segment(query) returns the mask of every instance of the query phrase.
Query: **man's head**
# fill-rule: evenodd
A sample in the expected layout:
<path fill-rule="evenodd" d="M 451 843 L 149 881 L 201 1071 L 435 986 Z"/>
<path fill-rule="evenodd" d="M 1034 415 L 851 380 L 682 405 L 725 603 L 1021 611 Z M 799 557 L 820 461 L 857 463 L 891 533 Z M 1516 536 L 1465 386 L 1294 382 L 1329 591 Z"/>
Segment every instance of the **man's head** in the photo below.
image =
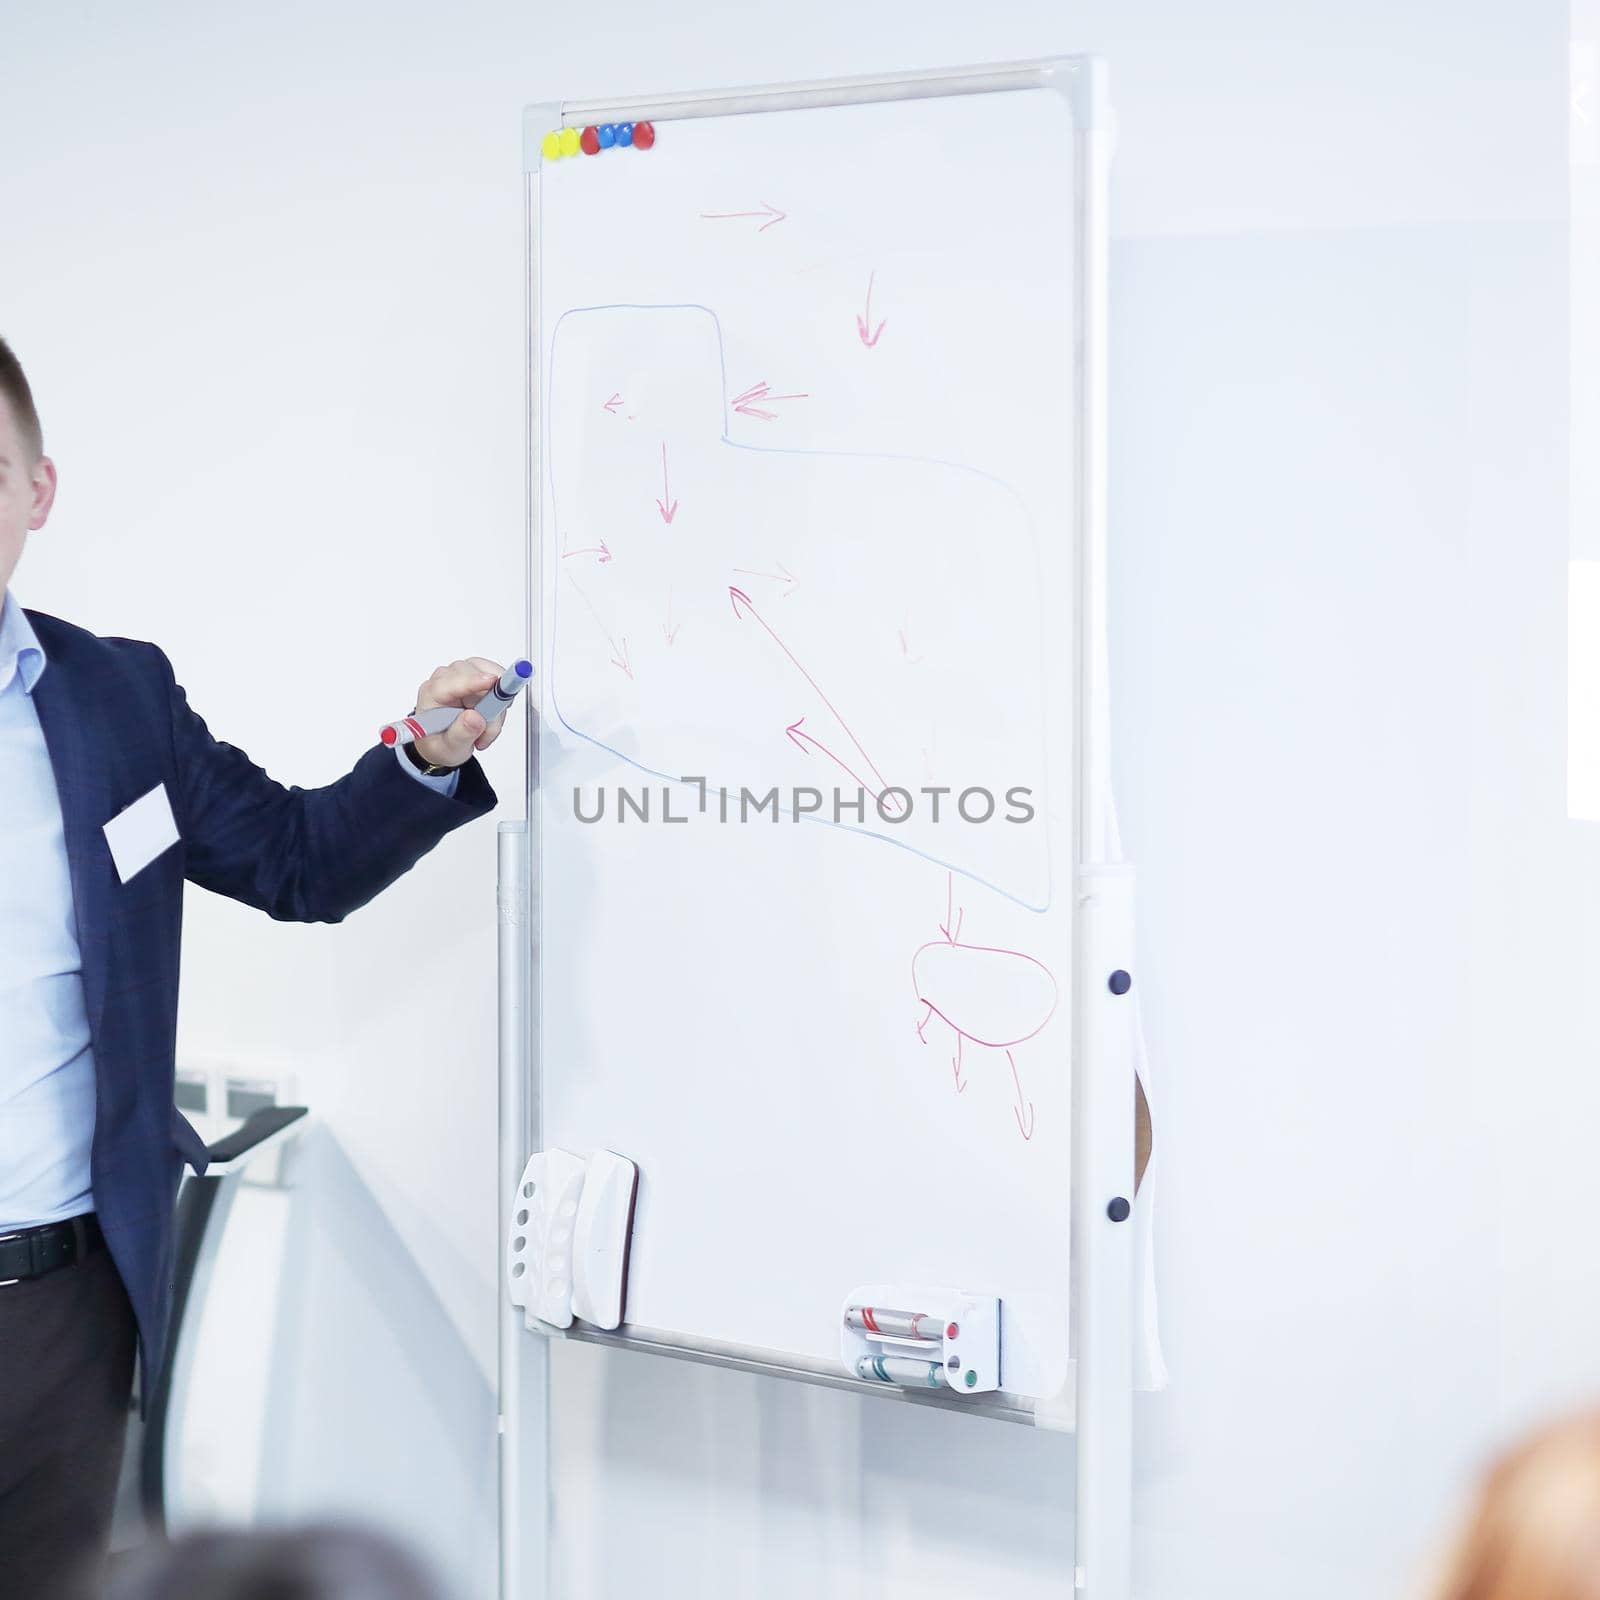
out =
<path fill-rule="evenodd" d="M 49 515 L 56 492 L 57 478 L 54 463 L 43 453 L 42 430 L 27 379 L 11 348 L 0 338 L 0 591 L 4 590 L 19 562 L 28 532 L 42 528 Z"/>

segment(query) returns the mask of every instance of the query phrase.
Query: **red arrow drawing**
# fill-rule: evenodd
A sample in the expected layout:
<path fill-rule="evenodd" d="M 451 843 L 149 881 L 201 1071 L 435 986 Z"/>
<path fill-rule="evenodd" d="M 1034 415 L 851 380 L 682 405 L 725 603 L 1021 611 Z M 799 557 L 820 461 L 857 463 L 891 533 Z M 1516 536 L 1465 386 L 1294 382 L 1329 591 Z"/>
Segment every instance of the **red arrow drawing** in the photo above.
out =
<path fill-rule="evenodd" d="M 669 592 L 666 622 L 662 626 L 662 630 L 665 640 L 669 647 L 673 645 L 681 624 L 673 625 L 672 620 L 672 600 Z"/>
<path fill-rule="evenodd" d="M 678 507 L 677 501 L 671 500 L 667 463 L 667 445 L 663 442 L 662 449 L 664 496 L 655 502 L 665 523 L 671 524 L 676 514 Z"/>
<path fill-rule="evenodd" d="M 810 397 L 805 393 L 778 395 L 772 394 L 768 382 L 762 381 L 735 398 L 731 403 L 735 412 L 762 420 L 770 421 L 776 419 L 777 413 L 763 408 L 769 403 Z"/>
<path fill-rule="evenodd" d="M 701 218 L 707 220 L 727 220 L 731 219 L 765 217 L 769 218 L 756 231 L 763 232 L 785 219 L 786 214 L 771 206 L 768 202 L 762 201 L 762 211 L 745 211 L 733 213 L 700 213 Z"/>
<path fill-rule="evenodd" d="M 1012 1051 L 1008 1049 L 1005 1053 L 1011 1068 L 1016 1094 L 1016 1103 L 1013 1109 L 1022 1138 L 1030 1141 L 1034 1130 L 1035 1117 L 1033 1101 L 1029 1100 L 1025 1102 Z M 1024 1117 L 1022 1107 L 1026 1103 L 1026 1120 Z"/>
<path fill-rule="evenodd" d="M 904 627 L 898 631 L 898 636 L 903 659 L 909 664 L 919 664 L 922 657 L 911 657 L 909 650 L 909 613 L 907 613 Z"/>
<path fill-rule="evenodd" d="M 608 401 L 603 403 L 603 409 L 607 410 L 610 414 L 615 415 L 618 407 L 623 403 L 625 403 L 620 395 L 614 392 L 612 396 Z"/>
<path fill-rule="evenodd" d="M 597 547 L 588 547 L 577 550 L 563 550 L 563 559 L 578 556 L 592 554 L 596 555 L 601 565 L 611 562 L 614 558 L 603 540 Z"/>
<path fill-rule="evenodd" d="M 865 316 L 858 314 L 856 318 L 859 338 L 865 347 L 873 348 L 886 325 L 886 319 L 880 321 L 875 330 L 869 331 L 871 324 L 871 297 L 875 274 L 875 269 L 869 276 Z"/>
<path fill-rule="evenodd" d="M 621 670 L 632 680 L 633 676 L 628 656 L 627 640 L 623 637 L 620 642 L 611 635 L 589 597 L 569 572 L 568 581 L 579 595 L 611 649 L 611 662 Z"/>
<path fill-rule="evenodd" d="M 958 943 L 961 923 L 964 919 L 964 908 L 961 908 L 958 916 L 952 919 L 953 885 L 953 873 L 947 873 L 947 913 L 945 922 L 940 924 L 940 932 L 944 935 L 946 942 L 953 945 Z"/>
<path fill-rule="evenodd" d="M 776 563 L 777 573 L 760 572 L 749 569 L 734 569 L 737 574 L 759 577 L 782 583 L 786 585 L 780 598 L 787 598 L 793 591 L 797 584 L 797 579 L 780 563 Z"/>
<path fill-rule="evenodd" d="M 801 731 L 804 716 L 786 728 L 786 734 L 797 747 L 809 753 L 809 748 L 815 748 L 847 774 L 858 788 L 872 792 L 872 786 L 866 782 L 832 751 L 812 735 Z"/>
<path fill-rule="evenodd" d="M 848 725 L 816 681 L 798 660 L 756 609 L 747 594 L 735 586 L 729 586 L 730 601 L 736 617 L 742 617 L 746 612 L 757 621 L 788 658 L 823 702 L 850 739 L 859 754 L 876 779 L 879 793 L 888 788 L 888 784 Z"/>

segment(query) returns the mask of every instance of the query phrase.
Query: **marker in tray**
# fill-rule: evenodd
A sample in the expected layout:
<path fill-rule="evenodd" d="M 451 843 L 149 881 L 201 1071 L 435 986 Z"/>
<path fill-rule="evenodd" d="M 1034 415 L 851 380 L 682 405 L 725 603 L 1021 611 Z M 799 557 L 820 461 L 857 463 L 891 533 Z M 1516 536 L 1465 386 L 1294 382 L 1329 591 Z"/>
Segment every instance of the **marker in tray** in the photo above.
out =
<path fill-rule="evenodd" d="M 947 1336 L 956 1337 L 959 1331 L 957 1326 L 927 1314 L 884 1309 L 867 1306 L 850 1306 L 845 1314 L 846 1325 L 877 1337 L 939 1342 Z"/>
<path fill-rule="evenodd" d="M 881 1282 L 857 1286 L 840 1306 L 841 1354 L 845 1371 L 863 1381 L 911 1389 L 938 1389 L 967 1398 L 1001 1389 L 1000 1304 L 998 1297 L 933 1286 Z"/>
<path fill-rule="evenodd" d="M 866 1355 L 858 1358 L 855 1368 L 856 1376 L 866 1380 L 894 1384 L 905 1387 L 949 1387 L 949 1376 L 941 1363 L 925 1361 L 906 1356 L 884 1355 L 878 1356 Z"/>

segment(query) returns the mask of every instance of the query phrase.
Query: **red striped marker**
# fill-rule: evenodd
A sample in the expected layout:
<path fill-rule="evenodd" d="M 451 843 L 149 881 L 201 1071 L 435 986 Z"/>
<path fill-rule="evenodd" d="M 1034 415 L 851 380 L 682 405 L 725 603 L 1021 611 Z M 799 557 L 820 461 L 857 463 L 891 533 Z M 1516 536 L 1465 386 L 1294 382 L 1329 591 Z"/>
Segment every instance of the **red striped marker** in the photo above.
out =
<path fill-rule="evenodd" d="M 381 742 L 388 748 L 406 744 L 446 731 L 465 708 L 457 706 L 440 706 L 413 713 L 382 728 L 379 735 Z M 471 708 L 489 721 L 504 712 L 533 675 L 532 663 L 521 658 L 508 668 L 498 683 Z"/>
<path fill-rule="evenodd" d="M 947 1325 L 940 1319 L 924 1314 L 864 1306 L 850 1306 L 845 1313 L 845 1326 L 877 1337 L 907 1339 L 939 1343 L 946 1336 L 947 1328 L 951 1337 L 955 1337 L 959 1330 L 953 1323 Z"/>

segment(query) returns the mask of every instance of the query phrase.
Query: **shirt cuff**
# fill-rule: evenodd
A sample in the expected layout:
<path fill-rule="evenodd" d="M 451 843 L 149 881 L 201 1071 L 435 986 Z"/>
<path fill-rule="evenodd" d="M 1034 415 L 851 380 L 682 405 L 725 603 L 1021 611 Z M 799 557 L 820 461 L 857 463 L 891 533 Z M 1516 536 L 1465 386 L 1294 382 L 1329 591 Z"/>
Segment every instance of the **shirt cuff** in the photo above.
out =
<path fill-rule="evenodd" d="M 454 769 L 445 774 L 427 775 L 420 771 L 405 754 L 403 745 L 394 746 L 397 759 L 402 767 L 413 779 L 448 798 L 453 798 L 459 783 L 459 769 Z"/>

